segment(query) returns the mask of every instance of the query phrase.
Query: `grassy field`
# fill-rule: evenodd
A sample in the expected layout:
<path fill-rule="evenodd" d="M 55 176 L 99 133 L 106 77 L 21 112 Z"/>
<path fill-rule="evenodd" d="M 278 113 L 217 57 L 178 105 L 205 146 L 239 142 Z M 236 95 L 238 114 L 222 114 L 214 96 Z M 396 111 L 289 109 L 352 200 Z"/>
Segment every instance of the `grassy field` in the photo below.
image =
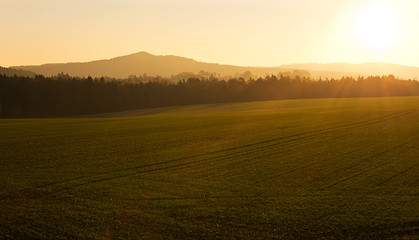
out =
<path fill-rule="evenodd" d="M 81 118 L 43 119 L 0 119 L 0 239 L 270 239 L 274 238 L 295 239 L 419 239 L 419 97 L 401 98 L 327 99 L 300 100 L 202 105 L 153 109 L 88 116 Z"/>

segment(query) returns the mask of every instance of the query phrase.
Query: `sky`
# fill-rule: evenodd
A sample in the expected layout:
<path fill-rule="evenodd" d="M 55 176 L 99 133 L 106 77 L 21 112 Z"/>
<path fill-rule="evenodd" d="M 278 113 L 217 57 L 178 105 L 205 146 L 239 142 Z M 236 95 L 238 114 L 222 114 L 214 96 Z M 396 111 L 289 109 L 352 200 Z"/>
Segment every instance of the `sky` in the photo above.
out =
<path fill-rule="evenodd" d="M 0 37 L 0 66 L 6 67 L 18 65 L 34 65 L 47 63 L 82 62 L 116 57 L 143 51 L 158 55 L 174 55 L 192 58 L 199 61 L 245 66 L 275 66 L 294 63 L 320 63 L 343 62 L 353 63 L 372 62 L 382 62 L 395 63 L 419 67 L 419 13 L 419 1 L 415 0 L 214 0 L 208 1 L 198 0 L 6 0 L 0 0 L 0 28 L 2 33 Z"/>

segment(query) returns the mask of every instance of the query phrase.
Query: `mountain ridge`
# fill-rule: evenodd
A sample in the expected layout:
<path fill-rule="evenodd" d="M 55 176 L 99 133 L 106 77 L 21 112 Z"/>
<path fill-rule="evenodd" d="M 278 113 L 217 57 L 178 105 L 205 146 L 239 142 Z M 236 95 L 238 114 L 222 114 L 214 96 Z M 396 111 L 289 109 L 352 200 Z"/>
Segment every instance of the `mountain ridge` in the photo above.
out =
<path fill-rule="evenodd" d="M 12 76 L 16 75 L 17 76 L 29 77 L 33 77 L 37 74 L 36 73 L 29 71 L 28 71 L 21 69 L 8 68 L 2 67 L 0 65 L 0 75 Z"/>
<path fill-rule="evenodd" d="M 28 71 L 47 76 L 52 76 L 61 73 L 67 73 L 72 76 L 85 77 L 89 76 L 96 77 L 128 78 L 129 76 L 146 74 L 152 76 L 170 77 L 181 73 L 188 72 L 197 74 L 201 71 L 215 73 L 222 76 L 234 76 L 249 71 L 255 76 L 276 75 L 282 72 L 289 72 L 295 70 L 303 70 L 308 71 L 313 78 L 340 78 L 344 76 L 354 77 L 376 75 L 387 75 L 391 74 L 404 79 L 417 79 L 419 76 L 419 68 L 397 64 L 385 63 L 363 63 L 359 64 L 345 63 L 312 63 L 290 64 L 282 65 L 275 67 L 267 67 L 237 66 L 225 64 L 202 62 L 189 58 L 172 55 L 154 55 L 143 51 L 131 54 L 107 59 L 96 60 L 87 62 L 51 63 L 38 65 L 14 66 L 10 68 Z"/>

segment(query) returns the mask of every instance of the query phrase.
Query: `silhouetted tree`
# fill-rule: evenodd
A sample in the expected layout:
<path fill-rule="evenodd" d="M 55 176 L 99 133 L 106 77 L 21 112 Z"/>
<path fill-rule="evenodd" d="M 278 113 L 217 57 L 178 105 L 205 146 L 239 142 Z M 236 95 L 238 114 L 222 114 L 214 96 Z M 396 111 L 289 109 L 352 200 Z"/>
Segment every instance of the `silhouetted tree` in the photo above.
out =
<path fill-rule="evenodd" d="M 45 77 L 39 74 L 34 77 L 24 77 L 0 75 L 0 117 L 38 117 L 67 116 L 155 107 L 178 105 L 231 102 L 305 98 L 358 97 L 411 96 L 419 96 L 419 82 L 415 80 L 398 80 L 394 75 L 382 76 L 360 77 L 356 79 L 349 77 L 339 79 L 341 80 L 330 79 L 314 81 L 304 76 L 290 76 L 281 74 L 268 76 L 256 79 L 251 78 L 247 81 L 243 78 L 232 78 L 226 81 L 218 78 L 213 74 L 201 73 L 204 77 L 195 76 L 180 80 L 166 79 L 159 77 L 142 76 L 124 80 L 118 80 L 106 78 L 77 78 L 61 73 L 54 77 Z M 182 76 L 190 76 L 189 73 Z"/>

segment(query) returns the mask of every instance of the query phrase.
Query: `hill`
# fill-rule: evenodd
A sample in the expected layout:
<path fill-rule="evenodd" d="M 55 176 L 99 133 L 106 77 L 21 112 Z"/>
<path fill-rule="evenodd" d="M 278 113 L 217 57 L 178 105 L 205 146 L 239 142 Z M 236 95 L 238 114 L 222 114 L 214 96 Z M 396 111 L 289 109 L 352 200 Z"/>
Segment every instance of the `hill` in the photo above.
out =
<path fill-rule="evenodd" d="M 242 67 L 200 62 L 191 59 L 175 56 L 157 56 L 144 52 L 141 52 L 133 54 L 114 58 L 107 60 L 102 60 L 83 63 L 48 64 L 37 66 L 18 66 L 14 68 L 32 71 L 47 76 L 51 76 L 63 72 L 73 76 L 88 77 L 86 76 L 99 77 L 104 76 L 116 78 L 126 78 L 132 75 L 143 75 L 145 72 L 147 75 L 167 77 L 185 72 L 199 73 L 200 71 L 215 72 L 224 76 L 233 75 L 247 71 L 257 74 L 263 75 L 267 73 L 274 72 L 278 73 L 279 70 L 272 71 L 266 68 Z"/>
<path fill-rule="evenodd" d="M 17 76 L 30 77 L 34 77 L 36 74 L 33 72 L 28 71 L 20 69 L 6 68 L 0 66 L 0 75 L 12 76 L 16 75 Z"/>
<path fill-rule="evenodd" d="M 320 73 L 325 71 L 332 72 L 336 72 L 357 73 L 363 76 L 380 76 L 392 74 L 399 78 L 408 79 L 415 79 L 419 78 L 419 67 L 406 66 L 397 64 L 383 63 L 364 63 L 360 64 L 338 63 L 334 63 L 322 64 L 312 63 L 310 64 L 295 64 L 283 65 L 282 67 L 286 68 L 297 69 L 302 69 L 310 71 L 315 71 Z"/>
<path fill-rule="evenodd" d="M 249 70 L 254 76 L 264 77 L 267 75 L 291 72 L 295 70 L 306 70 L 307 72 L 302 74 L 316 78 L 322 77 L 327 78 L 340 78 L 344 76 L 356 77 L 360 76 L 381 75 L 386 75 L 391 74 L 405 79 L 419 77 L 419 68 L 393 64 L 377 63 L 351 64 L 342 63 L 320 64 L 298 64 L 284 65 L 276 67 L 247 67 L 200 62 L 192 59 L 172 55 L 162 56 L 158 56 L 143 52 L 113 58 L 106 60 L 102 60 L 80 63 L 62 63 L 27 66 L 16 66 L 12 68 L 35 72 L 47 76 L 51 76 L 56 75 L 62 72 L 67 73 L 72 76 L 85 77 L 89 76 L 96 77 L 100 77 L 105 76 L 115 78 L 127 78 L 131 75 L 141 75 L 145 74 L 153 76 L 171 77 L 171 76 L 189 72 L 197 74 L 201 71 L 213 73 L 223 76 L 236 76 Z"/>

